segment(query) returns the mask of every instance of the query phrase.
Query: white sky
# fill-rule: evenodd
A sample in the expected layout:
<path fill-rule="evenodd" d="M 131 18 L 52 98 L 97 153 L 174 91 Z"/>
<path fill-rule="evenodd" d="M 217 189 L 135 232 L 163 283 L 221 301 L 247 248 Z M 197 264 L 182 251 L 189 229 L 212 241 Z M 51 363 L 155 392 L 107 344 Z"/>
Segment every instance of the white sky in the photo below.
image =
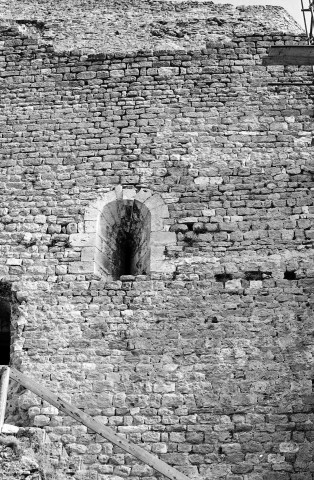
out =
<path fill-rule="evenodd" d="M 303 17 L 301 10 L 301 0 L 214 0 L 214 3 L 232 4 L 236 6 L 245 5 L 276 5 L 284 7 L 297 21 L 303 29 L 304 24 Z M 309 0 L 303 0 L 304 6 L 306 9 L 309 4 Z"/>

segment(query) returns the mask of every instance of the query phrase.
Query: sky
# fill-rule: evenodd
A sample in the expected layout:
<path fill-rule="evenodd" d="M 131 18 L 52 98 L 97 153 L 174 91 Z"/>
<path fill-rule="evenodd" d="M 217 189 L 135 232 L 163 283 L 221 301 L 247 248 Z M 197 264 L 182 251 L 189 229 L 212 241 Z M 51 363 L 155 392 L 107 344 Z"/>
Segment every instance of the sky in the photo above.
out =
<path fill-rule="evenodd" d="M 297 21 L 303 29 L 304 24 L 303 15 L 301 11 L 301 0 L 214 0 L 214 3 L 219 3 L 232 4 L 236 6 L 245 5 L 276 5 L 284 7 Z M 305 9 L 309 4 L 309 0 L 303 0 L 304 5 Z"/>

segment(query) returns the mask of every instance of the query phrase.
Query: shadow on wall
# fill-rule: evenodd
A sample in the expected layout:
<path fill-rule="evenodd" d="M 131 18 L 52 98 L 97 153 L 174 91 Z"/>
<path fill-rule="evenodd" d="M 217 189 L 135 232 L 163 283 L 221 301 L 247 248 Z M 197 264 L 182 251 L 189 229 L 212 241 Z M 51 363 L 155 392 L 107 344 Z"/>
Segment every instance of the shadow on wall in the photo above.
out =
<path fill-rule="evenodd" d="M 0 365 L 9 365 L 10 361 L 10 342 L 11 338 L 10 333 L 11 309 L 10 303 L 7 299 L 0 297 Z"/>

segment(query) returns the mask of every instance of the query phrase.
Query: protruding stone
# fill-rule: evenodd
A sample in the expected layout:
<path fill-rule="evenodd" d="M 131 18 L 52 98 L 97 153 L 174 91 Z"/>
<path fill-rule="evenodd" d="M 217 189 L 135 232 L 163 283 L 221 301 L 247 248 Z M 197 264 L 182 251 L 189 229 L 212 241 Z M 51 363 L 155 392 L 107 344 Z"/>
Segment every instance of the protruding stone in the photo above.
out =
<path fill-rule="evenodd" d="M 1 432 L 3 434 L 7 434 L 14 435 L 18 433 L 19 429 L 19 427 L 13 425 L 7 424 L 3 424 Z"/>

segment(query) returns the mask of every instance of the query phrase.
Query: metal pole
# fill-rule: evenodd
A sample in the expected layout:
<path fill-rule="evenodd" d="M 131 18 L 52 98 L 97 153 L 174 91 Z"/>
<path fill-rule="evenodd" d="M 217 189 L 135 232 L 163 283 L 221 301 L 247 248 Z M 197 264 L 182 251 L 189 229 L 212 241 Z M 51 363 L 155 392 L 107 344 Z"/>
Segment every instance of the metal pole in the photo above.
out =
<path fill-rule="evenodd" d="M 301 0 L 302 10 L 303 14 L 304 22 L 306 33 L 306 35 L 309 41 L 309 35 L 308 31 L 306 18 L 305 14 L 304 3 L 303 5 L 303 0 Z"/>
<path fill-rule="evenodd" d="M 304 5 L 303 0 L 301 0 L 301 4 L 304 21 L 305 28 L 307 39 L 307 41 L 309 46 L 313 45 L 313 41 L 314 21 L 314 1 L 312 0 L 308 0 L 309 4 L 308 8 L 304 8 Z M 309 24 L 308 26 L 307 18 L 305 12 L 309 12 L 310 15 Z M 314 74 L 314 66 L 312 66 L 312 70 Z"/>
<path fill-rule="evenodd" d="M 309 11 L 311 16 L 310 23 L 310 28 L 308 32 L 308 43 L 309 45 L 313 45 L 313 38 L 314 20 L 314 16 L 313 1 L 311 0 L 309 0 Z M 312 66 L 312 69 L 314 75 L 314 66 Z"/>
<path fill-rule="evenodd" d="M 9 367 L 5 367 L 3 368 L 2 369 L 2 373 L 0 381 L 0 432 L 1 434 L 4 422 L 7 399 L 10 374 L 10 369 Z"/>
<path fill-rule="evenodd" d="M 314 17 L 313 2 L 310 2 L 309 9 L 310 9 L 311 17 L 310 27 L 309 36 L 309 44 L 313 44 L 313 35 L 314 21 Z"/>

